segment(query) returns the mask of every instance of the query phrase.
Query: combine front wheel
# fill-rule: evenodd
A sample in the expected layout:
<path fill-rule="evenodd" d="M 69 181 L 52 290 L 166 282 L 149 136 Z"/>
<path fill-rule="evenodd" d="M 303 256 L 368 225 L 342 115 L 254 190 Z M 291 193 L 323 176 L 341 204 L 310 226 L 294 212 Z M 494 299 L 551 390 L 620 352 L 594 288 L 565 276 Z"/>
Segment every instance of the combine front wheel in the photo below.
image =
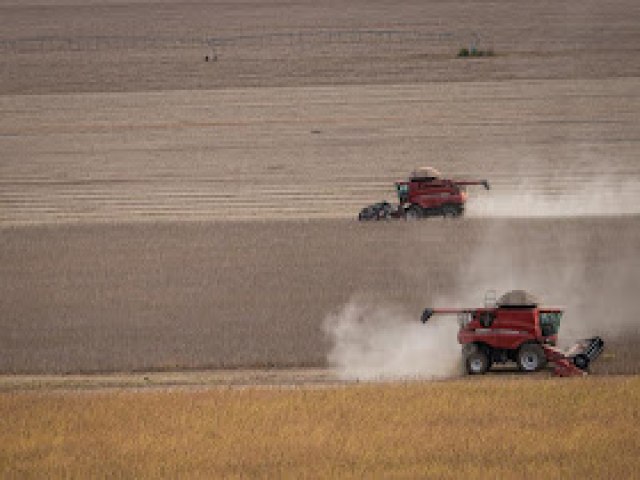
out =
<path fill-rule="evenodd" d="M 488 358 L 485 352 L 479 349 L 469 354 L 466 358 L 466 368 L 468 373 L 472 375 L 482 374 L 486 373 L 489 367 L 489 363 Z"/>
<path fill-rule="evenodd" d="M 406 214 L 406 218 L 410 220 L 418 219 L 423 217 L 424 215 L 422 208 L 416 205 L 412 205 L 407 209 Z"/>
<path fill-rule="evenodd" d="M 545 366 L 546 360 L 543 349 L 539 345 L 530 343 L 522 345 L 518 351 L 517 358 L 517 363 L 520 370 L 527 372 L 533 372 L 539 370 Z"/>

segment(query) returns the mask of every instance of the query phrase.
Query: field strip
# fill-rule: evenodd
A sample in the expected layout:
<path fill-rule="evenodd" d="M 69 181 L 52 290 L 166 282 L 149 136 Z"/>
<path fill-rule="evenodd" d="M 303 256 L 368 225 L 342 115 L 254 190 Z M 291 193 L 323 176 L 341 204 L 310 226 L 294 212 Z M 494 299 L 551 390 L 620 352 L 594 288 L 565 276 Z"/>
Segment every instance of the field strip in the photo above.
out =
<path fill-rule="evenodd" d="M 387 384 L 413 382 L 451 382 L 466 381 L 475 382 L 504 380 L 505 381 L 531 380 L 536 379 L 540 380 L 552 378 L 550 371 L 524 375 L 513 369 L 498 370 L 483 377 L 477 377 L 434 379 L 415 377 L 405 377 L 396 379 L 366 380 L 341 379 L 335 371 L 325 368 L 278 368 L 276 369 L 241 369 L 152 372 L 40 375 L 0 375 L 0 392 L 42 391 L 90 391 L 110 389 L 159 389 L 176 388 L 180 389 L 237 388 L 302 388 L 333 387 L 360 384 Z M 606 375 L 606 377 L 631 378 L 629 375 Z M 601 377 L 592 375 L 593 379 Z"/>
<path fill-rule="evenodd" d="M 134 478 L 183 477 L 214 478 L 467 478 L 635 478 L 639 469 L 637 419 L 640 396 L 640 379 L 636 376 L 580 379 L 514 380 L 494 377 L 443 382 L 404 382 L 309 389 L 267 389 L 151 390 L 53 393 L 33 392 L 0 393 L 1 456 L 0 471 L 7 478 L 49 476 L 59 478 L 90 478 L 97 477 Z"/>
<path fill-rule="evenodd" d="M 340 380 L 332 370 L 321 368 L 294 369 L 252 369 L 206 370 L 175 372 L 153 372 L 98 374 L 48 375 L 0 375 L 0 392 L 20 391 L 89 390 L 117 389 L 176 388 L 186 388 L 251 387 L 326 386 L 354 383 Z"/>
<path fill-rule="evenodd" d="M 640 169 L 636 158 L 640 101 L 635 77 L 598 80 L 486 82 L 317 87 L 241 88 L 222 90 L 20 96 L 0 96 L 0 225 L 70 222 L 173 220 L 188 218 L 207 220 L 264 218 L 268 219 L 355 218 L 362 207 L 381 200 L 396 201 L 394 182 L 405 178 L 414 167 L 431 162 L 449 177 L 487 178 L 494 188 L 489 193 L 470 187 L 469 214 L 477 216 L 550 216 L 640 214 Z"/>

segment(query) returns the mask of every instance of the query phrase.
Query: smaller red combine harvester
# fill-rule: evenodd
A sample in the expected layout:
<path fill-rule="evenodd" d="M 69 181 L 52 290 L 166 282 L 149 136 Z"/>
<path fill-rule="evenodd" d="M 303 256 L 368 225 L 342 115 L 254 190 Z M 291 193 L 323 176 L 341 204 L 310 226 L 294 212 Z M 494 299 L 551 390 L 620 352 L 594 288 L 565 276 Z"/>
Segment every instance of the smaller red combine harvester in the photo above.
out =
<path fill-rule="evenodd" d="M 505 294 L 496 301 L 494 295 L 486 299 L 484 308 L 443 309 L 425 309 L 421 319 L 424 324 L 434 315 L 457 315 L 460 327 L 457 338 L 462 347 L 463 361 L 468 374 L 484 374 L 495 364 L 504 364 L 514 361 L 522 372 L 533 372 L 544 368 L 548 362 L 554 364 L 554 374 L 561 376 L 585 375 L 588 371 L 590 364 L 597 359 L 604 349 L 604 341 L 598 336 L 579 341 L 568 350 L 563 351 L 556 347 L 559 327 L 563 312 L 561 308 L 539 306 L 537 300 L 525 291 L 515 290 Z"/>
<path fill-rule="evenodd" d="M 362 209 L 358 216 L 359 220 L 382 220 L 400 218 L 420 218 L 437 216 L 450 217 L 462 216 L 468 196 L 465 187 L 472 185 L 483 185 L 487 191 L 490 187 L 488 180 L 454 180 L 441 178 L 438 171 L 430 167 L 424 167 L 416 170 L 410 175 L 409 180 L 396 182 L 396 188 L 399 201 L 399 205 L 392 205 L 385 201 L 370 205 Z"/>

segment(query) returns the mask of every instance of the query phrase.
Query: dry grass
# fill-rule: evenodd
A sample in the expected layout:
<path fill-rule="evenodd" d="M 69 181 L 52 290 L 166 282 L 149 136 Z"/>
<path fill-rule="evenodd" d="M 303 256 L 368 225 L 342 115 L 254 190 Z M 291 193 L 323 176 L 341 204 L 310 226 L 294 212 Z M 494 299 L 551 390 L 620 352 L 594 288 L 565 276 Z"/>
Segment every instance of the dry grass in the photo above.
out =
<path fill-rule="evenodd" d="M 4 477 L 149 477 L 293 477 L 346 478 L 350 477 L 527 478 L 631 478 L 640 469 L 640 442 L 636 430 L 640 400 L 640 378 L 621 378 L 566 380 L 492 380 L 373 385 L 311 390 L 232 390 L 42 394 L 17 393 L 0 395 L 0 475 Z"/>

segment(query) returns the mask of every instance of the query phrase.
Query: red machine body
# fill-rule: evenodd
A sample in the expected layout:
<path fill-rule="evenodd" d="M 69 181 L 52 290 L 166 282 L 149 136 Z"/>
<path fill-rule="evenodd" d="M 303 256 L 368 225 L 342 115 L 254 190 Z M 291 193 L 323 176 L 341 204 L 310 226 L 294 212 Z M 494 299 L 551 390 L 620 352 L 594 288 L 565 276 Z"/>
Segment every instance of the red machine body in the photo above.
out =
<path fill-rule="evenodd" d="M 557 329 L 547 322 L 543 328 L 540 323 L 540 318 L 561 317 L 563 313 L 562 309 L 556 308 L 548 308 L 540 309 L 536 307 L 496 307 L 494 308 L 481 308 L 473 310 L 463 310 L 470 316 L 468 322 L 461 322 L 461 327 L 458 333 L 458 342 L 463 345 L 478 342 L 482 342 L 496 349 L 514 350 L 524 343 L 533 341 L 553 345 L 557 344 Z M 442 310 L 435 310 L 434 313 L 442 313 Z"/>
<path fill-rule="evenodd" d="M 396 182 L 398 197 L 401 207 L 409 217 L 447 216 L 454 217 L 463 215 L 465 204 L 468 198 L 465 187 L 471 185 L 484 185 L 486 189 L 490 188 L 487 180 L 459 180 L 443 179 L 435 177 L 413 177 L 407 181 Z"/>
<path fill-rule="evenodd" d="M 473 374 L 485 373 L 495 364 L 515 362 L 522 371 L 535 371 L 544 367 L 548 361 L 555 364 L 555 373 L 562 376 L 583 375 L 592 361 L 598 357 L 604 348 L 604 342 L 598 337 L 582 340 L 565 353 L 556 347 L 560 323 L 563 313 L 562 308 L 550 307 L 539 307 L 536 300 L 525 292 L 516 290 L 503 295 L 495 306 L 480 308 L 446 309 L 427 309 L 423 312 L 422 319 L 424 324 L 434 315 L 457 315 L 460 327 L 457 338 L 462 347 L 463 358 L 468 373 Z"/>
<path fill-rule="evenodd" d="M 392 205 L 385 201 L 380 202 L 367 206 L 361 210 L 358 217 L 360 221 L 397 219 L 404 218 L 419 218 L 436 216 L 455 217 L 463 215 L 468 195 L 465 188 L 470 185 L 482 185 L 488 190 L 490 186 L 488 180 L 462 180 L 442 179 L 438 171 L 430 167 L 423 167 L 412 172 L 408 180 L 399 181 L 395 183 L 398 197 L 399 205 Z"/>

